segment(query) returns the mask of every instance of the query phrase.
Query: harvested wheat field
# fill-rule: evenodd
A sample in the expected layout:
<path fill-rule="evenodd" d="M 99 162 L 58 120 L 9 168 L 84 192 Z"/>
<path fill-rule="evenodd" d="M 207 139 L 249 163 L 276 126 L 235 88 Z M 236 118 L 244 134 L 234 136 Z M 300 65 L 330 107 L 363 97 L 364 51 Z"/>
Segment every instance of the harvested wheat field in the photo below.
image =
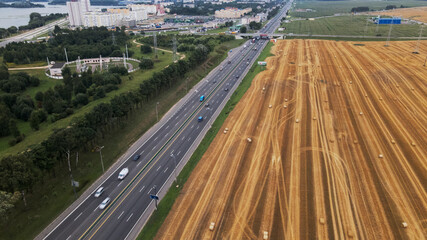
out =
<path fill-rule="evenodd" d="M 427 67 L 422 67 L 427 51 L 427 41 L 420 44 L 420 54 L 412 54 L 416 42 L 393 42 L 386 48 L 383 42 L 369 42 L 362 46 L 356 43 L 315 40 L 281 40 L 271 49 L 276 56 L 268 58 L 267 70 L 257 75 L 250 88 L 228 117 L 221 130 L 192 174 L 155 239 L 276 239 L 427 239 Z"/>
<path fill-rule="evenodd" d="M 374 15 L 385 15 L 398 17 L 402 17 L 408 19 L 416 20 L 422 22 L 427 23 L 427 7 L 415 7 L 413 8 L 401 8 L 392 10 L 375 12 L 370 12 L 367 14 Z"/>

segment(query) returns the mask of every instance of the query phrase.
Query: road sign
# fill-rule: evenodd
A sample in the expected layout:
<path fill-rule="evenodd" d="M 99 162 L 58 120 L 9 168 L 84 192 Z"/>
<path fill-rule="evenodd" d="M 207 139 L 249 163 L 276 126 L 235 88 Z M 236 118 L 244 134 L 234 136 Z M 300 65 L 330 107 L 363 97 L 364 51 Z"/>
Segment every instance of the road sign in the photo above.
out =
<path fill-rule="evenodd" d="M 154 195 L 150 194 L 150 198 L 155 200 L 159 200 L 159 197 L 156 195 Z"/>
<path fill-rule="evenodd" d="M 71 182 L 71 186 L 78 187 L 79 187 L 79 182 L 75 181 L 72 180 Z"/>

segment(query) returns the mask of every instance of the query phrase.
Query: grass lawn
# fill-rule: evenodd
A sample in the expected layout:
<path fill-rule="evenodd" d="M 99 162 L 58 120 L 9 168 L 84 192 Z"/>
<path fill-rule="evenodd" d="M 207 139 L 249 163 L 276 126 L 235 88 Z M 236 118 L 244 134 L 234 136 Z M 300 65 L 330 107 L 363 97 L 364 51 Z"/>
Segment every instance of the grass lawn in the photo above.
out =
<path fill-rule="evenodd" d="M 74 201 L 73 192 L 70 183 L 67 164 L 64 163 L 55 169 L 55 178 L 50 178 L 41 185 L 34 188 L 32 192 L 27 194 L 27 207 L 23 206 L 22 201 L 16 206 L 7 222 L 0 226 L 1 230 L 0 239 L 32 239 L 57 216 L 68 206 Z M 164 115 L 174 104 L 186 94 L 186 84 L 184 79 L 181 79 L 174 88 L 167 91 L 157 98 L 143 104 L 142 107 L 134 111 L 120 127 L 106 135 L 103 139 L 99 140 L 99 144 L 106 147 L 102 150 L 104 164 L 106 169 L 114 163 L 130 146 L 134 142 L 148 130 L 156 121 L 155 105 L 157 101 L 160 103 L 158 108 L 160 116 Z M 88 151 L 79 153 L 79 162 L 76 168 L 75 160 L 75 152 L 72 157 L 73 161 L 72 167 L 73 169 L 73 175 L 80 184 L 77 194 L 79 195 L 102 174 L 101 165 L 99 159 L 99 153 Z M 236 40 L 234 41 L 225 43 L 216 47 L 215 51 L 211 53 L 207 63 L 194 69 L 191 73 L 191 75 L 203 77 L 214 67 L 226 57 L 229 48 L 238 46 L 244 41 Z M 152 75 L 152 71 L 143 72 L 139 70 L 132 75 L 134 79 L 123 81 L 127 84 L 121 87 L 117 92 L 111 93 L 101 101 L 105 101 L 112 96 L 120 92 L 138 88 L 140 82 Z M 96 101 L 80 109 L 76 114 L 80 115 L 87 111 L 100 101 Z M 157 69 L 161 64 L 164 66 L 170 63 L 171 55 L 166 53 L 158 56 L 169 60 L 158 63 Z M 189 88 L 203 78 L 199 78 L 188 82 Z M 40 140 L 45 138 L 47 135 L 39 137 Z M 67 117 L 66 124 L 70 121 Z"/>
<path fill-rule="evenodd" d="M 368 7 L 372 10 L 380 10 L 384 9 L 388 5 L 394 5 L 398 7 L 402 5 L 408 7 L 427 6 L 427 1 L 411 0 L 404 0 L 406 1 L 398 0 L 377 1 L 373 0 L 360 0 L 338 1 L 318 1 L 306 0 L 308 1 L 297 0 L 294 8 L 290 11 L 290 15 L 293 17 L 309 18 L 314 17 L 335 15 L 333 14 L 338 13 L 349 13 L 353 7 Z M 315 12 L 295 12 L 294 9 L 312 9 L 317 11 Z"/>
<path fill-rule="evenodd" d="M 158 210 L 154 212 L 137 238 L 139 240 L 144 240 L 153 239 L 170 211 L 176 199 L 179 195 L 186 181 L 197 164 L 221 128 L 223 123 L 228 115 L 243 96 L 252 83 L 252 81 L 257 74 L 266 68 L 257 64 L 257 61 L 262 61 L 269 56 L 274 55 L 270 53 L 273 43 L 268 43 L 267 47 L 262 52 L 249 71 L 239 86 L 235 91 L 217 118 L 192 156 L 177 178 L 179 184 L 178 188 L 171 187 L 167 194 L 160 202 L 158 206 Z M 178 184 L 172 184 L 173 187 Z"/>
<path fill-rule="evenodd" d="M 222 26 L 220 27 L 215 29 L 211 29 L 207 30 L 206 34 L 207 33 L 217 33 L 224 32 L 229 30 L 229 27 Z"/>
<path fill-rule="evenodd" d="M 368 36 L 378 36 L 387 37 L 391 25 L 378 25 L 369 20 L 367 24 L 367 19 L 373 16 L 355 16 L 349 15 L 347 16 L 341 16 L 320 18 L 315 20 L 298 20 L 282 24 L 282 27 L 286 27 L 284 33 L 305 34 L 334 35 L 343 35 Z M 420 25 L 416 24 L 401 24 L 399 25 L 393 25 L 392 28 L 391 37 L 419 37 Z M 427 31 L 423 31 L 423 36 L 427 37 Z M 366 34 L 364 33 L 366 28 Z"/>
<path fill-rule="evenodd" d="M 21 142 L 12 147 L 3 148 L 8 145 L 8 138 L 0 138 L 0 155 L 4 156 L 8 154 L 12 154 L 23 151 L 31 145 L 40 143 L 50 135 L 53 129 L 66 127 L 74 117 L 78 117 L 82 116 L 98 104 L 102 102 L 107 102 L 116 95 L 125 92 L 139 88 L 140 83 L 152 76 L 154 72 L 162 69 L 172 62 L 172 54 L 168 53 L 163 54 L 159 54 L 159 61 L 155 62 L 154 69 L 144 71 L 140 70 L 130 74 L 132 80 L 130 80 L 129 76 L 124 76 L 118 90 L 107 93 L 105 98 L 92 101 L 87 105 L 75 110 L 74 114 L 70 116 L 45 126 L 42 125 L 39 130 L 35 132 L 31 130 L 28 132 L 24 132 L 23 129 L 19 128 L 20 131 L 26 135 L 25 139 Z M 36 88 L 28 89 L 29 93 L 27 94 L 34 94 L 40 89 Z M 49 88 L 49 84 L 55 83 L 55 80 L 47 82 L 49 83 L 43 86 L 47 89 Z M 37 71 L 35 70 L 27 70 L 30 71 Z"/>

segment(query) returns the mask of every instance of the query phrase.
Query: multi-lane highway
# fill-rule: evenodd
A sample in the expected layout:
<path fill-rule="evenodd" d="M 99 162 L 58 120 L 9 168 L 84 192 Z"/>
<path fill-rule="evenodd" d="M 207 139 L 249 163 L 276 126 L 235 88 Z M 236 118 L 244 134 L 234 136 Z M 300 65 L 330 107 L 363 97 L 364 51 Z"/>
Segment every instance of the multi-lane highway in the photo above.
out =
<path fill-rule="evenodd" d="M 177 107 L 161 121 L 163 123 L 149 136 L 145 142 L 136 148 L 126 161 L 115 169 L 107 179 L 99 185 L 105 187 L 105 191 L 98 199 L 92 195 L 88 197 L 76 207 L 52 229 L 46 230 L 39 235 L 40 238 L 53 239 L 125 239 L 139 220 L 141 216 L 150 216 L 147 212 L 151 210 L 152 201 L 149 196 L 160 190 L 167 191 L 161 187 L 171 178 L 175 176 L 174 170 L 177 165 L 184 164 L 183 160 L 188 151 L 192 151 L 194 144 L 198 144 L 198 139 L 210 127 L 209 123 L 224 104 L 233 91 L 267 43 L 267 41 L 261 39 L 252 44 L 250 40 L 234 51 L 229 57 L 190 92 L 186 102 Z M 260 32 L 265 33 L 271 33 L 277 27 L 290 5 L 289 2 L 277 16 L 270 21 Z M 122 180 L 118 180 L 119 172 L 125 167 L 129 169 L 129 174 Z M 111 202 L 102 210 L 97 207 L 107 197 L 111 198 Z M 134 155 L 142 155 L 138 160 L 134 160 Z M 204 100 L 200 101 L 201 94 L 205 96 Z M 204 119 L 198 122 L 199 117 Z"/>
<path fill-rule="evenodd" d="M 5 47 L 8 43 L 15 42 L 27 41 L 53 30 L 56 25 L 60 26 L 64 25 L 68 23 L 68 19 L 64 18 L 53 22 L 41 27 L 31 30 L 25 32 L 21 34 L 8 38 L 7 38 L 0 42 L 0 47 Z"/>

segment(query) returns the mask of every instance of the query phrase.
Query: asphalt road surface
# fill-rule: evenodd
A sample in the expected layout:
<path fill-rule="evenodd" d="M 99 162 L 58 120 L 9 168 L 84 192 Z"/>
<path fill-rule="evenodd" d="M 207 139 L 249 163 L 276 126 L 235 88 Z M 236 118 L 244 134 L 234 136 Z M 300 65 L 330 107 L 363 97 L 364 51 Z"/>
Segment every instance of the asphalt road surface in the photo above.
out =
<path fill-rule="evenodd" d="M 155 194 L 174 172 L 175 164 L 179 165 L 182 158 L 205 127 L 210 128 L 207 124 L 213 114 L 232 91 L 233 86 L 242 79 L 244 74 L 265 46 L 268 40 L 261 39 L 252 44 L 249 40 L 245 43 L 246 47 L 240 47 L 237 52 L 232 54 L 214 70 L 215 74 L 209 75 L 197 89 L 190 92 L 191 96 L 181 108 L 174 110 L 174 114 L 144 143 L 133 153 L 131 157 L 120 166 L 100 186 L 105 187 L 105 192 L 98 198 L 91 196 L 86 199 L 48 234 L 44 239 L 125 239 L 128 234 L 151 202 L 150 194 Z M 289 4 L 262 29 L 260 33 L 272 33 L 280 23 L 279 19 L 283 17 Z M 118 180 L 119 172 L 125 167 L 129 168 L 129 174 L 122 180 Z M 111 201 L 105 209 L 101 210 L 98 206 L 106 197 L 110 197 Z M 142 156 L 134 162 L 133 157 L 138 154 Z M 201 94 L 205 96 L 204 100 L 200 101 Z M 198 121 L 198 117 L 203 117 L 202 121 Z"/>

